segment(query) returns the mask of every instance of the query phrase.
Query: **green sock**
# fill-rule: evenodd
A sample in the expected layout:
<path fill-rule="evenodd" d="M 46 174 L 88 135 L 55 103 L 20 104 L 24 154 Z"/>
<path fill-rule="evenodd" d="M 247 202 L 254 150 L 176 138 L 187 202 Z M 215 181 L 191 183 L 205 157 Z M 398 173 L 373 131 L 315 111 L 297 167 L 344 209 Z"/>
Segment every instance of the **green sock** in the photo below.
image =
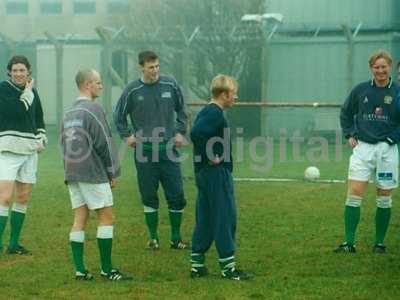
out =
<path fill-rule="evenodd" d="M 83 256 L 84 258 L 84 231 L 76 231 L 70 233 L 70 243 L 72 254 L 74 264 L 77 272 L 85 273 L 86 269 L 84 263 Z"/>
<path fill-rule="evenodd" d="M 3 235 L 7 222 L 8 216 L 0 216 L 0 249 L 1 249 L 3 244 L 2 239 Z"/>
<path fill-rule="evenodd" d="M 158 210 L 150 212 L 145 212 L 145 221 L 149 231 L 150 237 L 150 239 L 154 239 L 159 240 L 158 235 Z"/>
<path fill-rule="evenodd" d="M 101 262 L 101 267 L 102 271 L 106 273 L 110 273 L 112 269 L 112 265 L 111 256 L 112 252 L 113 232 L 113 226 L 99 226 L 97 230 L 97 239 Z"/>
<path fill-rule="evenodd" d="M 205 261 L 205 255 L 200 253 L 192 253 L 190 263 L 191 261 L 191 267 L 196 268 L 204 267 Z"/>
<path fill-rule="evenodd" d="M 84 245 L 84 243 L 71 241 L 70 242 L 72 252 L 73 260 L 75 265 L 76 271 L 83 273 L 84 273 L 86 269 L 83 261 Z"/>
<path fill-rule="evenodd" d="M 9 206 L 5 206 L 1 204 L 0 205 L 0 252 L 3 246 L 3 235 L 7 222 L 9 211 Z"/>
<path fill-rule="evenodd" d="M 25 217 L 25 213 L 19 212 L 13 210 L 11 211 L 10 220 L 10 238 L 9 247 L 10 249 L 15 248 L 18 244 L 20 235 L 23 225 Z"/>
<path fill-rule="evenodd" d="M 231 269 L 231 268 L 235 267 L 235 260 L 234 256 L 230 256 L 230 257 L 223 258 L 219 258 L 219 264 L 222 271 L 225 270 Z"/>
<path fill-rule="evenodd" d="M 345 211 L 344 216 L 345 214 L 345 236 L 347 244 L 352 245 L 354 245 L 355 239 L 356 230 L 360 219 L 360 207 L 355 207 L 345 205 Z"/>
<path fill-rule="evenodd" d="M 377 207 L 376 212 L 375 220 L 376 224 L 376 238 L 375 243 L 376 245 L 381 244 L 383 245 L 384 239 L 388 228 L 391 215 L 391 208 L 383 208 Z"/>
<path fill-rule="evenodd" d="M 180 226 L 181 228 L 182 219 L 182 215 L 183 215 L 182 211 L 175 211 L 169 210 L 169 216 L 171 228 L 171 241 L 177 242 L 175 241 L 181 241 Z"/>

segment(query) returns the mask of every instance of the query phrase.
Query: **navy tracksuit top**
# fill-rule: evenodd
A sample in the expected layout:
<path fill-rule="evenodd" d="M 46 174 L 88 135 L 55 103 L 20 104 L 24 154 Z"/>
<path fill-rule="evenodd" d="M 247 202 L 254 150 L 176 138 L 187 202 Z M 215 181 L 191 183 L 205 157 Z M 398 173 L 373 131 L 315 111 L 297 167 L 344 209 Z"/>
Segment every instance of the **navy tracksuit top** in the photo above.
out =
<path fill-rule="evenodd" d="M 373 80 L 361 83 L 354 87 L 347 98 L 341 110 L 340 121 L 343 132 L 346 138 L 353 137 L 368 143 L 373 144 L 383 141 L 393 144 L 400 142 L 400 107 L 399 88 L 396 83 L 391 81 L 386 87 L 378 87 Z"/>

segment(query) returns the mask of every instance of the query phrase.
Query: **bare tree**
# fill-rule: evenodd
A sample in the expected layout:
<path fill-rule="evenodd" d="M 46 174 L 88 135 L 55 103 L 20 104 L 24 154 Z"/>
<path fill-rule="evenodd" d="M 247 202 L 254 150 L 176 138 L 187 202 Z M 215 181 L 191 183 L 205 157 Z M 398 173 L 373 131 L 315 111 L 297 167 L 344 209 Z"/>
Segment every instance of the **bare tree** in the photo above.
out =
<path fill-rule="evenodd" d="M 264 9 L 264 0 L 245 1 L 241 0 L 206 0 L 202 1 L 194 0 L 132 0 L 131 12 L 125 21 L 126 27 L 125 37 L 129 40 L 132 48 L 142 48 L 146 45 L 150 47 L 156 45 L 164 49 L 163 62 L 170 66 L 181 64 L 180 68 L 184 68 L 184 80 L 189 88 L 201 99 L 208 99 L 208 85 L 212 77 L 219 73 L 226 73 L 239 78 L 243 77 L 256 48 L 261 38 L 260 27 L 241 23 L 241 17 L 247 13 L 262 13 Z M 175 67 L 176 73 L 180 74 L 179 69 Z"/>

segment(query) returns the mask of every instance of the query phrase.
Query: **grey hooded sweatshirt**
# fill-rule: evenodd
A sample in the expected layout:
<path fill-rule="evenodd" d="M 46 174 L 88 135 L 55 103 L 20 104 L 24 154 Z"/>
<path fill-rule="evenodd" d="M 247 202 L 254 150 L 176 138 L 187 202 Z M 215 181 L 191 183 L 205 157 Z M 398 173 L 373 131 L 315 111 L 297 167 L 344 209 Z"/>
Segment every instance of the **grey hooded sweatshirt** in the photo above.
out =
<path fill-rule="evenodd" d="M 120 168 L 116 148 L 113 142 L 109 125 L 108 125 L 104 111 L 99 104 L 87 98 L 79 97 L 65 114 L 62 124 L 60 138 L 64 164 L 65 174 L 65 182 L 106 183 L 120 175 Z"/>

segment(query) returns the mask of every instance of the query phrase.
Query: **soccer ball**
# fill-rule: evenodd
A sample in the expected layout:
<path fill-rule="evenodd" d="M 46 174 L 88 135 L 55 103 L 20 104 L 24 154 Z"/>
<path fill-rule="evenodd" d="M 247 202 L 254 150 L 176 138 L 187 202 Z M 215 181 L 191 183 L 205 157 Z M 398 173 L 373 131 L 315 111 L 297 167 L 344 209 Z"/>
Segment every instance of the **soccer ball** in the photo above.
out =
<path fill-rule="evenodd" d="M 320 176 L 320 172 L 318 168 L 314 166 L 309 166 L 311 167 L 307 167 L 304 173 L 305 179 L 312 181 L 318 179 Z"/>

